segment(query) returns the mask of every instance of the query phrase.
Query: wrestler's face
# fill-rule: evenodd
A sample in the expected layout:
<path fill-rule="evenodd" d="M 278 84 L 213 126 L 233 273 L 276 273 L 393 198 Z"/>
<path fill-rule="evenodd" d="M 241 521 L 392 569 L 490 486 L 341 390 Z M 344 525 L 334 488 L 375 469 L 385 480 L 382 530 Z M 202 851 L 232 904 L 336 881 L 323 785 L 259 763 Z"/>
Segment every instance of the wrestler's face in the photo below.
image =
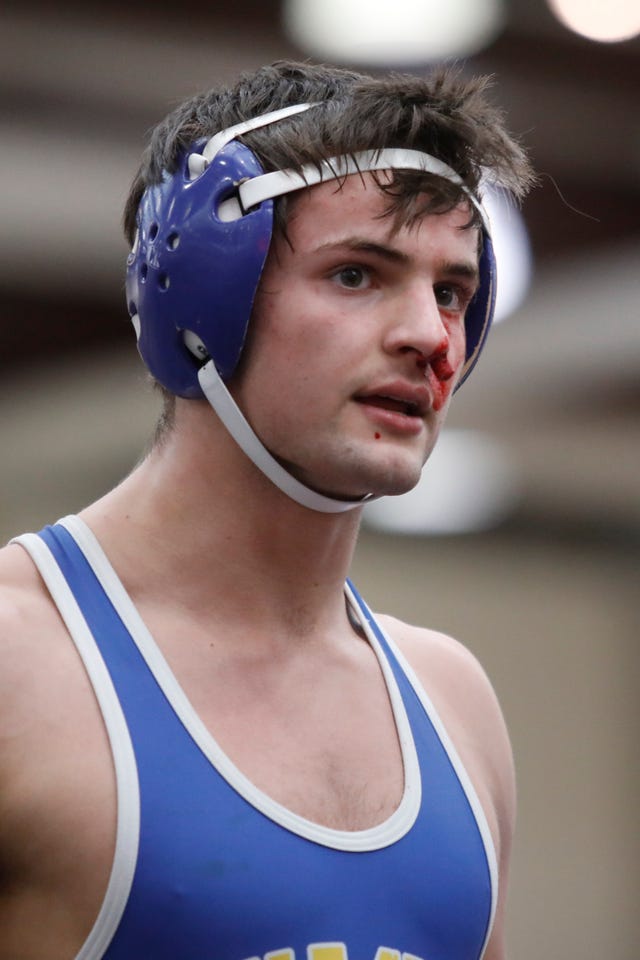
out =
<path fill-rule="evenodd" d="M 352 175 L 341 186 L 332 181 L 300 193 L 293 204 L 286 238 L 275 239 L 260 282 L 245 357 L 229 388 L 263 443 L 302 482 L 329 495 L 352 498 L 367 494 L 399 494 L 414 486 L 437 438 L 465 358 L 464 314 L 478 284 L 478 229 L 467 227 L 470 209 L 464 204 L 445 214 L 424 216 L 415 226 L 395 229 L 392 219 L 383 215 L 388 201 L 370 175 Z"/>

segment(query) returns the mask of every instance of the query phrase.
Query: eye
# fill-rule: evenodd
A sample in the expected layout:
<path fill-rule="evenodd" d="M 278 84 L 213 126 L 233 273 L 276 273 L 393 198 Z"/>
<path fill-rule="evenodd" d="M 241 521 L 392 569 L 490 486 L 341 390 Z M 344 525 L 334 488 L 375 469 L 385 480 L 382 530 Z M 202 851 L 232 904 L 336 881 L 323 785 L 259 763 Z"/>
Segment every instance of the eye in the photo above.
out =
<path fill-rule="evenodd" d="M 371 280 L 369 272 L 366 268 L 356 265 L 348 265 L 341 268 L 333 274 L 333 279 L 341 286 L 345 288 L 354 290 L 367 288 L 371 285 Z"/>
<path fill-rule="evenodd" d="M 445 310 L 453 312 L 457 312 L 464 311 L 469 303 L 470 297 L 467 291 L 462 289 L 454 284 L 449 284 L 443 283 L 435 286 L 434 291 L 438 305 Z"/>

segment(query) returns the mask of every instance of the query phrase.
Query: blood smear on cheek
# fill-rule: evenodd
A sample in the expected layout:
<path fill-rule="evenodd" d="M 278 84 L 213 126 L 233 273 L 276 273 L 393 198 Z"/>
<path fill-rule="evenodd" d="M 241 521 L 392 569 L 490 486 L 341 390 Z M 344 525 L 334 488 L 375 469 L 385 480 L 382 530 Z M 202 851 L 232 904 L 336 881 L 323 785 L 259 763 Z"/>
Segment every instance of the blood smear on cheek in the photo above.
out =
<path fill-rule="evenodd" d="M 445 356 L 434 359 L 431 365 L 435 375 L 439 381 L 447 381 L 451 379 L 455 371 L 453 367 L 446 356 Z"/>
<path fill-rule="evenodd" d="M 450 391 L 449 383 L 440 381 L 436 379 L 433 385 L 434 389 L 433 409 L 437 412 L 442 409 L 449 395 Z"/>
<path fill-rule="evenodd" d="M 374 437 L 377 441 L 378 440 L 381 438 L 381 434 L 377 432 L 374 433 Z"/>
<path fill-rule="evenodd" d="M 429 372 L 429 377 L 434 396 L 433 403 L 433 409 L 438 412 L 444 405 L 451 391 L 452 379 L 455 372 L 454 368 L 450 363 L 445 353 L 433 360 Z"/>

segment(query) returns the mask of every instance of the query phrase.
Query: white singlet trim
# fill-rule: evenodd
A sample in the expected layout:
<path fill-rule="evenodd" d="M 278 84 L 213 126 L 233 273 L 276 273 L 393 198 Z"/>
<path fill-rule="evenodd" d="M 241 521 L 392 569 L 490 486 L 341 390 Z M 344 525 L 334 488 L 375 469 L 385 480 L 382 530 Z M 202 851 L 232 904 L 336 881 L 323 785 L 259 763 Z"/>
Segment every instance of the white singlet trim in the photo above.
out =
<path fill-rule="evenodd" d="M 478 960 L 482 960 L 492 931 L 498 899 L 499 885 L 499 871 L 495 847 L 487 819 L 479 797 L 456 748 L 434 705 L 426 692 L 413 668 L 397 645 L 382 627 L 378 625 L 399 664 L 416 693 L 438 736 L 453 767 L 471 808 L 483 843 L 489 871 L 492 891 L 490 916 L 484 943 Z"/>
<path fill-rule="evenodd" d="M 75 960 L 101 960 L 118 927 L 129 897 L 138 857 L 140 818 L 139 785 L 135 758 L 127 724 L 110 676 L 84 617 L 59 567 L 47 545 L 35 534 L 25 534 L 11 541 L 19 544 L 27 551 L 41 575 L 66 625 L 87 672 L 103 717 L 110 745 L 115 771 L 117 791 L 117 823 L 115 849 L 109 880 L 102 904 L 94 924 Z"/>
<path fill-rule="evenodd" d="M 367 638 L 378 659 L 390 699 L 402 755 L 405 782 L 403 796 L 398 807 L 386 821 L 369 829 L 354 831 L 335 830 L 306 819 L 278 803 L 255 786 L 235 765 L 223 751 L 200 719 L 174 675 L 93 533 L 80 517 L 70 516 L 58 522 L 71 534 L 83 553 L 174 711 L 193 740 L 212 765 L 241 796 L 272 820 L 292 832 L 322 845 L 346 851 L 371 851 L 391 845 L 407 833 L 417 818 L 421 803 L 421 776 L 415 745 L 403 702 L 392 671 L 375 636 L 366 621 L 362 622 Z M 357 613 L 358 609 L 354 599 L 349 599 Z"/>

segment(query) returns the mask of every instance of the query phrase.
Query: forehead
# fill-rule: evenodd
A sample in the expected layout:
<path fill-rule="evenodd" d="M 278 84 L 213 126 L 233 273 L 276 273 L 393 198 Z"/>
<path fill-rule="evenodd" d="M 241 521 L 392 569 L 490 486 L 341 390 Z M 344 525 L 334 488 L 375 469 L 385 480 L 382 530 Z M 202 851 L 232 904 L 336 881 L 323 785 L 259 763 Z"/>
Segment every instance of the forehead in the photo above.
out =
<path fill-rule="evenodd" d="M 300 191 L 291 197 L 286 230 L 290 248 L 301 252 L 340 242 L 342 238 L 358 236 L 388 243 L 401 247 L 407 246 L 417 251 L 428 246 L 445 244 L 461 256 L 477 260 L 478 242 L 478 227 L 469 227 L 470 205 L 464 201 L 446 213 L 426 213 L 410 224 L 398 224 L 395 215 L 389 212 L 389 196 L 369 172 L 361 174 L 353 174 L 339 181 L 331 181 Z"/>

